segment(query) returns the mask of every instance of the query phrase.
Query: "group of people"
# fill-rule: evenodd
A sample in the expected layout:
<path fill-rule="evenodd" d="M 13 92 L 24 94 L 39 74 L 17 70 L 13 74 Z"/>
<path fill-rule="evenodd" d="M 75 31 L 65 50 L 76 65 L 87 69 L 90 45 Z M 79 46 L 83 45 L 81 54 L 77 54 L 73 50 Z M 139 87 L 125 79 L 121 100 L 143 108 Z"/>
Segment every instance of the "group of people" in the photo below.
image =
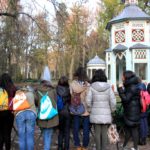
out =
<path fill-rule="evenodd" d="M 35 87 L 26 86 L 20 89 L 25 92 L 27 99 L 29 102 L 31 107 L 27 109 L 19 111 L 14 111 L 10 106 L 8 110 L 0 110 L 0 120 L 2 120 L 0 124 L 0 150 L 3 150 L 3 144 L 6 150 L 10 150 L 11 146 L 11 132 L 14 122 L 14 115 L 18 134 L 19 146 L 19 150 L 34 150 L 34 137 L 35 125 L 37 124 L 41 130 L 43 136 L 44 150 L 50 150 L 51 148 L 52 135 L 55 127 L 58 127 L 58 150 L 70 150 L 70 129 L 74 130 L 73 131 L 73 139 L 76 150 L 87 150 L 89 143 L 89 137 L 91 125 L 94 127 L 94 131 L 96 147 L 96 150 L 106 150 L 107 144 L 107 132 L 109 125 L 113 122 L 112 114 L 116 109 L 116 98 L 112 86 L 107 82 L 107 78 L 103 70 L 96 70 L 91 80 L 89 80 L 86 74 L 86 70 L 82 67 L 78 67 L 74 74 L 74 79 L 69 83 L 67 76 L 62 76 L 59 80 L 57 85 L 53 86 L 50 78 L 46 78 L 42 77 L 40 84 Z M 118 92 L 124 109 L 125 137 L 123 146 L 123 150 L 125 150 L 130 137 L 131 135 L 133 139 L 134 146 L 133 150 L 138 150 L 139 132 L 139 127 L 141 119 L 140 92 L 141 88 L 141 82 L 137 76 L 131 71 L 125 71 L 122 78 L 123 80 L 123 84 L 118 86 Z M 38 93 L 47 93 L 51 100 L 53 107 L 57 109 L 57 102 L 59 97 L 61 97 L 63 101 L 63 108 L 59 110 L 57 115 L 50 119 L 44 120 L 38 118 L 38 111 L 40 108 L 41 94 Z M 9 75 L 5 73 L 0 78 L 0 87 L 3 91 L 8 93 L 8 99 L 10 103 L 15 94 L 18 89 L 13 83 Z M 72 98 L 75 92 L 80 95 L 81 102 L 84 107 L 84 112 L 81 114 L 75 114 L 71 111 L 70 107 L 72 104 Z M 83 135 L 82 143 L 80 140 L 80 128 L 82 128 Z"/>

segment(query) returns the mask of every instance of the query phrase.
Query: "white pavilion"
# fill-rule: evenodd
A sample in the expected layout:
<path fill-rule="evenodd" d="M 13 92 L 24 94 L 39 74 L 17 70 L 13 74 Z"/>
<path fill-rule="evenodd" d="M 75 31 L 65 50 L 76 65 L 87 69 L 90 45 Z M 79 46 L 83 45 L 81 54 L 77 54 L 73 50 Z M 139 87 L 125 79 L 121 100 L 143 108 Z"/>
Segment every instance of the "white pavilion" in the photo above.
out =
<path fill-rule="evenodd" d="M 111 47 L 106 50 L 105 49 L 106 55 L 106 74 L 111 84 L 114 85 L 115 91 L 116 91 L 117 84 L 121 83 L 123 81 L 121 81 L 123 71 L 127 70 L 131 70 L 135 72 L 144 82 L 150 82 L 150 16 L 143 11 L 137 6 L 138 4 L 138 0 L 125 0 L 125 7 L 121 13 L 108 22 L 106 29 L 107 28 L 110 32 L 110 46 Z"/>
<path fill-rule="evenodd" d="M 95 57 L 90 60 L 87 64 L 87 74 L 90 79 L 92 79 L 93 75 L 96 70 L 101 69 L 105 71 L 106 67 L 106 65 L 105 61 L 96 55 Z"/>

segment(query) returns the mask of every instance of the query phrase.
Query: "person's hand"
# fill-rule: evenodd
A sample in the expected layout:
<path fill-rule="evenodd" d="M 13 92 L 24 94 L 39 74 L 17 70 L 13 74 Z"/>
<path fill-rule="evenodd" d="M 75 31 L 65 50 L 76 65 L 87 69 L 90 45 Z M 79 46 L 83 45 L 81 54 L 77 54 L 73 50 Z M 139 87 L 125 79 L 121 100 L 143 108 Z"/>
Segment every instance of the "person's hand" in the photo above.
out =
<path fill-rule="evenodd" d="M 123 87 L 123 84 L 121 82 L 118 87 L 121 88 L 119 87 Z"/>
<path fill-rule="evenodd" d="M 111 86 L 111 87 L 114 93 L 114 85 Z"/>

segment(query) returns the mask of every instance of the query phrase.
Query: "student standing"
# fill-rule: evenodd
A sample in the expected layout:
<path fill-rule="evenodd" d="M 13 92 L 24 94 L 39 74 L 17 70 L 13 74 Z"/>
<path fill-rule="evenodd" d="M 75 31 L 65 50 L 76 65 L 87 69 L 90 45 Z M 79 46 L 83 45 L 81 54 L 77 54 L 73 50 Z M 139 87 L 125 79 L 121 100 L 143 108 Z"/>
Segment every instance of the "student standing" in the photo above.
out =
<path fill-rule="evenodd" d="M 56 87 L 58 102 L 60 98 L 60 101 L 61 99 L 63 105 L 60 109 L 59 111 L 59 107 L 58 107 L 59 113 L 59 126 L 58 143 L 58 150 L 69 150 L 70 133 L 70 122 L 71 118 L 69 110 L 69 107 L 71 99 L 70 91 L 69 87 L 68 78 L 66 76 L 62 76 L 59 80 L 58 82 L 57 89 Z M 56 105 L 58 106 L 59 106 L 60 105 Z"/>
<path fill-rule="evenodd" d="M 10 108 L 7 109 L 9 110 L 0 110 L 0 121 L 1 119 L 0 124 L 0 150 L 4 149 L 3 148 L 3 145 L 5 145 L 5 149 L 8 150 L 12 149 L 11 148 L 11 133 L 13 125 L 14 120 L 14 116 L 12 111 L 12 107 Z M 7 92 L 8 96 L 8 105 L 9 105 L 11 101 L 15 94 L 16 90 L 16 88 L 9 74 L 5 73 L 0 77 L 0 88 L 2 92 L 3 94 L 3 92 Z"/>
<path fill-rule="evenodd" d="M 116 110 L 116 99 L 113 91 L 109 83 L 107 83 L 107 78 L 103 70 L 96 70 L 95 75 L 93 76 L 91 85 L 88 91 L 86 99 L 88 107 L 88 109 L 90 113 L 90 122 L 94 125 L 95 135 L 96 146 L 96 150 L 106 150 L 107 142 L 107 136 L 108 124 L 109 126 L 112 122 L 112 117 L 111 113 Z"/>
<path fill-rule="evenodd" d="M 130 138 L 131 137 L 132 137 L 134 146 L 135 147 L 131 149 L 134 150 L 138 150 L 139 133 L 140 117 L 141 112 L 140 97 L 140 90 L 137 88 L 139 83 L 139 79 L 134 72 L 130 71 L 125 71 L 122 77 L 123 85 L 121 84 L 118 89 L 119 95 L 121 99 L 122 105 L 123 103 L 124 113 L 125 133 L 125 139 L 123 145 L 123 149 L 125 150 L 128 142 Z"/>
<path fill-rule="evenodd" d="M 22 88 L 19 90 L 24 93 L 27 101 L 28 101 L 29 105 L 29 108 L 22 110 L 20 110 L 15 113 L 16 115 L 15 120 L 16 118 L 16 123 L 18 134 L 19 146 L 19 150 L 34 150 L 34 146 L 35 142 L 34 141 L 34 137 L 36 121 L 37 113 L 36 114 L 35 98 L 33 89 L 29 86 Z M 17 90 L 16 93 L 18 92 Z"/>
<path fill-rule="evenodd" d="M 47 92 L 49 98 L 51 99 L 52 104 L 54 108 L 57 108 L 56 103 L 57 105 L 56 90 L 52 85 L 51 82 L 50 72 L 48 67 L 45 67 L 45 68 L 42 75 L 41 79 L 41 83 L 40 84 L 37 88 L 36 91 L 36 98 L 39 111 L 40 109 L 40 104 L 42 96 L 39 93 L 39 92 L 43 94 L 44 96 Z M 59 122 L 58 115 L 54 116 L 53 118 L 44 120 L 38 118 L 37 121 L 38 126 L 40 127 L 43 135 L 44 146 L 44 150 L 50 150 L 51 148 L 51 144 L 53 131 L 54 127 L 58 126 Z"/>
<path fill-rule="evenodd" d="M 79 115 L 73 114 L 72 113 L 73 121 L 73 130 L 74 144 L 77 150 L 86 150 L 88 148 L 89 140 L 89 114 L 87 110 L 87 106 L 85 98 L 86 98 L 86 95 L 87 89 L 89 85 L 85 69 L 83 67 L 79 67 L 76 71 L 74 75 L 74 79 L 71 83 L 70 86 L 70 90 L 72 97 L 73 95 L 73 93 L 80 93 L 81 104 L 82 103 L 84 105 L 85 111 L 84 113 Z M 83 137 L 82 144 L 81 146 L 79 135 L 80 129 L 81 125 L 83 129 Z"/>

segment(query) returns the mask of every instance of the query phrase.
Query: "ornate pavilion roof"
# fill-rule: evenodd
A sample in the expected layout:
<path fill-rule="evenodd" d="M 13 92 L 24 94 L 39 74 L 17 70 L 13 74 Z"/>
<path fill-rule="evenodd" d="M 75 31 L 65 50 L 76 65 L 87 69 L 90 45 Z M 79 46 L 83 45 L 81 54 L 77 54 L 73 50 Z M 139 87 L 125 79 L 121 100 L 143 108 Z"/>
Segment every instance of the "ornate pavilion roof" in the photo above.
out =
<path fill-rule="evenodd" d="M 130 50 L 135 49 L 150 49 L 150 46 L 139 43 L 135 44 L 129 48 Z"/>
<path fill-rule="evenodd" d="M 93 65 L 96 64 L 94 65 L 99 64 L 105 64 L 105 61 L 104 60 L 100 58 L 96 55 L 93 59 L 89 60 L 90 61 L 86 64 L 89 65 Z"/>
<path fill-rule="evenodd" d="M 121 44 L 118 44 L 114 49 L 113 47 L 113 51 L 116 52 L 120 52 L 124 51 L 128 49 L 127 47 Z"/>
<path fill-rule="evenodd" d="M 135 5 L 129 5 L 127 6 L 126 6 L 120 14 L 112 19 L 112 20 L 109 21 L 106 27 L 106 29 L 110 29 L 112 24 L 122 22 L 128 20 L 150 20 L 150 16 L 143 11 L 142 9 Z"/>

